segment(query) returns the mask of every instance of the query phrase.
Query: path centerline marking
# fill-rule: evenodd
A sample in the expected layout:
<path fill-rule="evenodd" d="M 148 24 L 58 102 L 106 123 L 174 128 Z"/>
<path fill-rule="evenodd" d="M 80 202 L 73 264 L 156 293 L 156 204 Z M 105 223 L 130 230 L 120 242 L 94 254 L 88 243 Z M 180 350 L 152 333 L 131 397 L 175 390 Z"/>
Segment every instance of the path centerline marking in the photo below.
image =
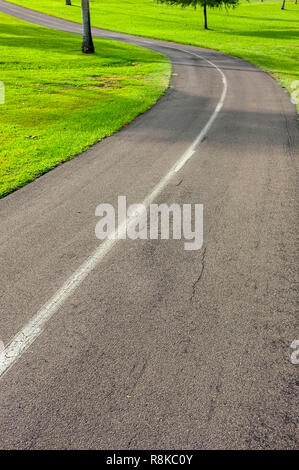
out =
<path fill-rule="evenodd" d="M 88 258 L 67 280 L 51 299 L 45 303 L 42 307 L 32 318 L 13 338 L 2 350 L 0 356 L 0 377 L 2 377 L 9 369 L 28 349 L 43 331 L 46 324 L 52 317 L 67 299 L 120 240 L 118 236 L 122 234 L 126 228 L 134 223 L 138 215 L 132 217 L 128 217 L 116 230 L 110 239 L 106 239 Z M 222 93 L 214 111 L 205 125 L 191 144 L 171 168 L 168 172 L 145 198 L 143 204 L 147 208 L 165 188 L 173 177 L 180 171 L 194 154 L 197 148 L 208 132 L 223 106 L 227 91 L 227 80 L 223 71 L 215 64 L 211 61 L 197 53 L 186 50 L 186 49 L 158 44 L 159 47 L 163 47 L 180 51 L 199 58 L 207 62 L 215 68 L 221 76 L 223 85 Z M 150 41 L 139 41 L 145 44 Z"/>

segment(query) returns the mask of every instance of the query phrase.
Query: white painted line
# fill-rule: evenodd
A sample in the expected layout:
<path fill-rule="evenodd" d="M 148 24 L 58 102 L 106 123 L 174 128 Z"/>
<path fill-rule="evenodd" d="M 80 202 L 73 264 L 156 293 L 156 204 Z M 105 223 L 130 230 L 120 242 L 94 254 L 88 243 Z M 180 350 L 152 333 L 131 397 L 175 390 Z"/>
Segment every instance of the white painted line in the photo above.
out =
<path fill-rule="evenodd" d="M 101 261 L 111 250 L 118 241 L 118 237 L 121 238 L 121 234 L 125 232 L 127 226 L 133 223 L 138 215 L 127 219 L 118 228 L 114 234 L 115 239 L 106 239 L 94 252 L 71 276 L 63 285 L 59 291 L 54 295 L 14 337 L 1 352 L 0 359 L 0 376 L 2 376 L 23 354 L 38 337 L 42 332 L 46 324 L 65 301 L 83 281 L 87 276 Z M 200 58 L 204 60 L 217 69 L 222 78 L 223 86 L 223 90 L 219 101 L 213 113 L 204 127 L 189 147 L 163 178 L 145 198 L 143 204 L 147 207 L 151 204 L 162 191 L 178 171 L 181 170 L 186 163 L 192 156 L 198 146 L 205 136 L 218 115 L 223 105 L 227 91 L 227 81 L 225 75 L 222 70 L 212 62 L 205 58 L 195 53 L 182 49 L 171 47 L 173 49 L 177 49 Z"/>

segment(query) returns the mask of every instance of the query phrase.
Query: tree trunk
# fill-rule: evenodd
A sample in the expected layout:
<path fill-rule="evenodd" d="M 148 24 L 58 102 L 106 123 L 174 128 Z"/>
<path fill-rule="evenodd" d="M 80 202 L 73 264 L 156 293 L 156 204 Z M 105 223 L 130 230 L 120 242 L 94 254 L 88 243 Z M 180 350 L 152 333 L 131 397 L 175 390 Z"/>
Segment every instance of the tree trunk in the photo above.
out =
<path fill-rule="evenodd" d="M 83 33 L 82 52 L 85 53 L 94 53 L 94 48 L 91 31 L 90 16 L 89 0 L 81 0 L 82 11 Z"/>
<path fill-rule="evenodd" d="M 71 6 L 72 5 L 71 0 L 66 0 L 65 3 L 66 5 L 70 5 Z"/>
<path fill-rule="evenodd" d="M 285 8 L 285 1 L 287 0 L 283 0 L 281 8 L 281 10 L 284 10 Z"/>
<path fill-rule="evenodd" d="M 208 29 L 207 16 L 207 6 L 205 2 L 204 4 L 204 8 L 203 6 L 204 14 L 204 29 L 206 30 Z"/>

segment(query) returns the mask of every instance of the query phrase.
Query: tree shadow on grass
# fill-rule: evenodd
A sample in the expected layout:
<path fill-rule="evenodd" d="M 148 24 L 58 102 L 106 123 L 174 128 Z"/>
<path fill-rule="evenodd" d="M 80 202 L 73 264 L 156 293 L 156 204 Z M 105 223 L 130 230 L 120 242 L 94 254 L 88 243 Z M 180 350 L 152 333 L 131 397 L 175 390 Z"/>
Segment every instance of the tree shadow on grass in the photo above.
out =
<path fill-rule="evenodd" d="M 292 29 L 288 29 L 286 30 L 256 30 L 254 31 L 250 30 L 246 31 L 234 30 L 221 31 L 221 34 L 226 34 L 234 36 L 251 37 L 258 37 L 270 39 L 275 39 L 279 40 L 280 39 L 284 40 L 299 39 L 299 35 L 298 30 Z"/>
<path fill-rule="evenodd" d="M 95 43 L 101 43 L 96 49 L 95 55 L 85 55 L 81 53 L 81 37 L 75 34 L 58 31 L 52 31 L 45 28 L 27 25 L 22 25 L 22 27 L 16 25 L 0 24 L 0 46 L 6 47 L 32 49 L 33 51 L 37 50 L 46 55 L 49 51 L 65 55 L 70 62 L 73 59 L 78 59 L 76 53 L 88 61 L 91 65 L 95 65 L 99 58 L 103 60 L 107 60 L 107 65 L 117 64 L 124 65 L 139 61 L 145 63 L 149 63 L 162 62 L 157 53 L 145 48 L 110 39 L 109 40 L 96 37 L 94 39 Z"/>
<path fill-rule="evenodd" d="M 264 22 L 268 21 L 281 22 L 293 22 L 297 24 L 298 24 L 298 20 L 294 19 L 279 18 L 261 17 L 255 17 L 243 15 L 235 15 L 234 13 L 233 17 L 236 18 L 238 18 L 247 19 L 251 21 L 260 21 Z"/>

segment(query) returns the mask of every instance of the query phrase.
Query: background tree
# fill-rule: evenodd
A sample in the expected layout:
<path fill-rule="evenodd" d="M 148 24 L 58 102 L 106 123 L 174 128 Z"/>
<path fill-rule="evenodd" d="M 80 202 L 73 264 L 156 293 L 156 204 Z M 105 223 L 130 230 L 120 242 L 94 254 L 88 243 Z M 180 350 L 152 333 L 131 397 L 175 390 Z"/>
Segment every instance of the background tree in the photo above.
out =
<path fill-rule="evenodd" d="M 203 7 L 204 19 L 204 29 L 208 29 L 207 14 L 207 8 L 219 8 L 223 7 L 228 8 L 232 7 L 233 8 L 239 4 L 239 0 L 155 0 L 159 3 L 164 3 L 172 5 L 175 5 L 183 7 L 192 6 L 196 9 L 198 6 Z"/>
<path fill-rule="evenodd" d="M 285 0 L 283 0 L 281 8 L 283 11 L 285 8 Z"/>
<path fill-rule="evenodd" d="M 71 5 L 69 6 L 73 5 L 71 4 L 71 0 L 65 0 L 65 4 L 67 5 Z"/>
<path fill-rule="evenodd" d="M 82 52 L 85 53 L 94 53 L 94 48 L 92 36 L 91 32 L 90 13 L 89 0 L 81 0 L 82 12 L 83 33 Z"/>

